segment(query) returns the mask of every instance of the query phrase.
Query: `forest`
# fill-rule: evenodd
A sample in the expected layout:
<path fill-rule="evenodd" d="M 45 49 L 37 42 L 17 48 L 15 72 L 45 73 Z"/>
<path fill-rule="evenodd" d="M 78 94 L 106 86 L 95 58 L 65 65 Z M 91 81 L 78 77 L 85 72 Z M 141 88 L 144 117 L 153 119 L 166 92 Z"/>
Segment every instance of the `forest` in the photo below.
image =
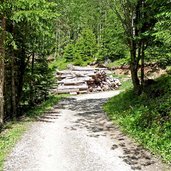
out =
<path fill-rule="evenodd" d="M 170 48 L 171 42 L 171 0 L 100 0 L 102 1 L 94 0 L 1 0 L 0 3 L 0 126 L 2 127 L 5 122 L 12 120 L 17 120 L 24 112 L 41 103 L 49 98 L 49 91 L 55 82 L 54 75 L 56 68 L 62 68 L 69 64 L 84 66 L 95 63 L 104 64 L 105 62 L 112 63 L 118 61 L 119 65 L 126 64 L 130 66 L 134 100 L 143 96 L 147 90 L 146 87 L 146 77 L 144 71 L 145 64 L 155 63 L 162 68 L 168 68 L 171 64 L 171 52 Z M 162 117 L 162 123 L 166 117 L 170 128 L 170 114 L 169 101 L 165 108 L 169 109 L 166 114 L 165 112 Z M 155 86 L 155 94 L 164 92 L 162 91 L 157 91 Z M 169 86 L 169 82 L 164 81 L 165 86 Z M 153 118 L 153 115 L 148 116 Z M 139 99 L 140 104 L 142 100 Z"/>

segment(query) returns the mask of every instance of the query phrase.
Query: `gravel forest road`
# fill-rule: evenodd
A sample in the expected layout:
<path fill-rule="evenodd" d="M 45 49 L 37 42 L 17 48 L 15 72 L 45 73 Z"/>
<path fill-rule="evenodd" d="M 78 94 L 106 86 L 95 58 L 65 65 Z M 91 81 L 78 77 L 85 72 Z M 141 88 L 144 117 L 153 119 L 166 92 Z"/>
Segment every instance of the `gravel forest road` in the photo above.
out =
<path fill-rule="evenodd" d="M 23 136 L 6 160 L 4 167 L 4 171 L 129 171 L 133 170 L 154 171 L 168 171 L 169 169 L 164 166 L 159 160 L 153 157 L 148 151 L 144 150 L 141 146 L 137 145 L 119 130 L 117 126 L 113 125 L 108 119 L 102 109 L 102 105 L 106 102 L 109 97 L 116 95 L 120 92 L 118 91 L 114 91 L 110 92 L 106 92 L 94 94 L 89 94 L 76 96 L 64 99 L 51 110 L 35 122 Z"/>

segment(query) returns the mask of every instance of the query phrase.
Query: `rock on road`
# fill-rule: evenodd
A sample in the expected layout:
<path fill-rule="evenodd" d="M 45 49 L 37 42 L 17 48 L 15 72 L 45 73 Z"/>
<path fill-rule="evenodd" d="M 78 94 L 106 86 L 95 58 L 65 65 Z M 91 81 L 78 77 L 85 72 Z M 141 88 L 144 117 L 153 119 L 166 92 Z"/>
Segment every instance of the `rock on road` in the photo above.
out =
<path fill-rule="evenodd" d="M 133 170 L 154 171 L 163 171 L 168 170 L 159 160 L 155 158 L 148 152 L 141 147 L 133 142 L 127 137 L 119 131 L 118 127 L 114 125 L 109 121 L 102 109 L 102 105 L 106 102 L 108 98 L 119 93 L 119 91 L 113 91 L 111 92 L 107 92 L 92 94 L 81 95 L 68 98 L 62 101 L 35 122 L 23 136 L 6 160 L 4 167 L 4 171 L 129 171 Z"/>

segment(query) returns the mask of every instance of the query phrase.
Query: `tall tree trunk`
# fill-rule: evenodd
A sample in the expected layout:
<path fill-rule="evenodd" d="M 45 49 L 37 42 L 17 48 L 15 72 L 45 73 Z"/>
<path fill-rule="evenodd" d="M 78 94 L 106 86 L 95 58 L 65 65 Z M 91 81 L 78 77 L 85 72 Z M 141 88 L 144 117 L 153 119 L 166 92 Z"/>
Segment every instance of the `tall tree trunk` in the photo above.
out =
<path fill-rule="evenodd" d="M 15 120 L 16 119 L 16 115 L 17 111 L 15 110 L 17 110 L 16 103 L 16 91 L 15 76 L 15 61 L 14 63 L 15 59 L 14 52 L 12 52 L 12 56 L 11 59 L 12 57 L 11 62 L 11 81 L 12 95 L 12 119 Z"/>
<path fill-rule="evenodd" d="M 5 16 L 2 16 L 0 23 L 1 22 L 2 31 L 0 33 L 0 125 L 1 127 L 3 123 L 4 111 L 4 66 L 5 50 L 4 44 L 5 38 L 5 31 L 6 21 Z"/>
<path fill-rule="evenodd" d="M 144 74 L 145 76 L 144 71 L 144 60 L 145 56 L 144 51 L 144 41 L 142 44 L 141 57 L 141 81 L 142 91 L 144 87 Z"/>
<path fill-rule="evenodd" d="M 20 45 L 22 46 L 20 51 L 19 52 L 19 61 L 16 61 L 19 63 L 16 65 L 20 66 L 18 67 L 17 82 L 18 80 L 17 86 L 18 84 L 17 89 L 17 94 L 16 103 L 17 105 L 16 104 L 17 108 L 20 104 L 20 103 L 23 93 L 24 77 L 26 69 L 26 65 L 27 66 L 25 59 L 26 61 L 26 55 L 25 50 L 23 46 L 24 45 Z"/>
<path fill-rule="evenodd" d="M 136 49 L 134 45 L 134 44 L 133 42 L 133 46 L 130 52 L 131 58 L 130 68 L 131 72 L 131 76 L 134 89 L 134 91 L 137 95 L 141 94 L 141 90 L 140 83 L 138 76 L 138 63 L 136 59 Z"/>
<path fill-rule="evenodd" d="M 141 56 L 141 82 L 142 90 L 144 90 L 144 75 L 145 77 L 144 70 L 145 56 L 145 42 L 143 39 L 142 41 Z M 142 6 L 142 15 L 141 13 L 142 16 L 143 21 L 145 17 L 144 8 L 145 2 L 146 1 L 142 0 L 141 4 Z M 141 32 L 144 33 L 146 29 L 145 25 L 141 28 Z"/>
<path fill-rule="evenodd" d="M 32 60 L 31 71 L 31 75 L 32 79 L 31 77 L 30 88 L 30 105 L 34 105 L 34 83 L 33 85 L 34 81 L 33 79 L 34 77 L 33 78 L 34 72 L 34 64 L 35 58 L 35 54 L 33 51 L 32 56 Z"/>
<path fill-rule="evenodd" d="M 12 101 L 12 119 L 15 120 L 16 118 L 17 111 L 16 100 L 16 91 L 15 76 L 15 60 L 14 49 L 12 46 L 11 61 L 11 85 Z M 14 22 L 12 25 L 12 29 L 13 37 L 15 37 L 15 33 Z"/>
<path fill-rule="evenodd" d="M 142 44 L 141 40 L 137 41 L 136 39 L 140 34 L 141 33 L 139 24 L 141 17 L 141 0 L 138 0 L 135 9 L 135 13 L 133 17 L 132 18 L 132 22 L 131 45 L 131 72 L 132 80 L 134 88 L 134 92 L 138 95 L 140 95 L 142 92 L 142 81 L 141 84 L 138 76 L 139 62 L 141 58 L 142 54 Z"/>

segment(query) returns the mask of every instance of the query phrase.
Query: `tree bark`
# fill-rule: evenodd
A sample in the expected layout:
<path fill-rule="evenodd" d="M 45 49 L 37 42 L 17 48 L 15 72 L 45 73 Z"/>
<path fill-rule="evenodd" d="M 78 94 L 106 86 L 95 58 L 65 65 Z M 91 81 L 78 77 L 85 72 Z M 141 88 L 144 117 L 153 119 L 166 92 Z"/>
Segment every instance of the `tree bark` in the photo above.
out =
<path fill-rule="evenodd" d="M 142 91 L 144 87 L 144 74 L 145 76 L 144 71 L 144 62 L 145 64 L 144 60 L 145 56 L 144 51 L 144 41 L 142 44 L 141 58 L 141 81 Z"/>
<path fill-rule="evenodd" d="M 12 56 L 11 59 L 12 57 L 11 62 L 11 81 L 12 95 L 12 119 L 15 120 L 16 118 L 17 109 L 16 104 L 16 91 L 15 76 L 15 71 L 14 67 L 15 69 L 15 64 L 14 63 L 15 59 L 14 52 L 12 52 Z"/>
<path fill-rule="evenodd" d="M 1 26 L 2 30 L 0 34 L 0 126 L 4 125 L 3 124 L 4 110 L 4 63 L 5 53 L 5 49 L 4 45 L 5 37 L 6 21 L 5 16 L 2 16 L 1 20 L 0 23 L 1 21 Z"/>
<path fill-rule="evenodd" d="M 17 82 L 18 80 L 17 85 L 18 85 L 17 88 L 17 94 L 16 102 L 17 106 L 16 104 L 17 108 L 20 104 L 20 101 L 22 97 L 23 93 L 24 77 L 26 69 L 27 64 L 26 61 L 26 57 L 25 48 L 22 44 L 21 47 L 22 45 L 21 50 L 17 53 L 19 53 L 19 58 L 20 56 L 18 63 L 18 67 L 19 65 L 18 69 Z"/>
<path fill-rule="evenodd" d="M 136 48 L 134 47 L 133 46 L 130 53 L 131 57 L 131 61 L 130 65 L 131 75 L 133 85 L 135 94 L 139 95 L 140 93 L 141 95 L 141 91 L 140 82 L 138 76 L 138 61 L 136 59 Z"/>
<path fill-rule="evenodd" d="M 33 81 L 34 77 L 33 74 L 34 76 L 34 66 L 35 58 L 35 54 L 33 51 L 32 56 L 31 70 L 31 74 L 30 87 L 30 98 L 29 102 L 30 100 L 29 104 L 32 105 L 34 105 L 34 79 Z"/>
<path fill-rule="evenodd" d="M 11 98 L 12 102 L 12 120 L 15 120 L 16 118 L 17 113 L 16 98 L 16 86 L 15 79 L 16 81 L 15 74 L 15 60 L 14 47 L 11 47 L 12 51 L 11 49 L 11 88 L 12 100 Z M 15 32 L 14 23 L 12 23 L 12 29 L 13 37 L 15 37 Z"/>

